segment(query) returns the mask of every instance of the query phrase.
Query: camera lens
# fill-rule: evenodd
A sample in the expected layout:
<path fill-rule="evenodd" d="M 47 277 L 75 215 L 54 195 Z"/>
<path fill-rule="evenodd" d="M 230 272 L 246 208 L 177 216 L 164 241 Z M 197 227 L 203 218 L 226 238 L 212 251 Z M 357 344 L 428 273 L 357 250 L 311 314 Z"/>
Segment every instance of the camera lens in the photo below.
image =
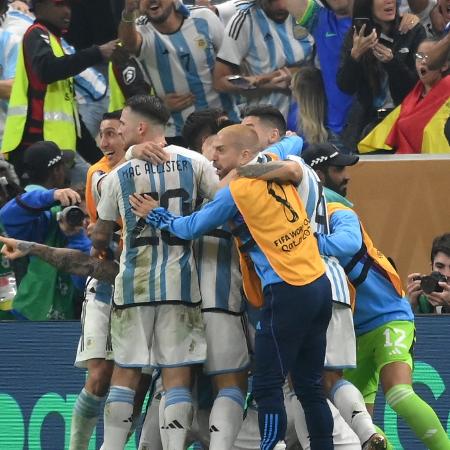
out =
<path fill-rule="evenodd" d="M 66 208 L 66 210 L 64 216 L 66 221 L 69 226 L 75 227 L 82 226 L 84 221 L 85 215 L 82 209 L 80 208 L 75 206 L 73 207 Z"/>

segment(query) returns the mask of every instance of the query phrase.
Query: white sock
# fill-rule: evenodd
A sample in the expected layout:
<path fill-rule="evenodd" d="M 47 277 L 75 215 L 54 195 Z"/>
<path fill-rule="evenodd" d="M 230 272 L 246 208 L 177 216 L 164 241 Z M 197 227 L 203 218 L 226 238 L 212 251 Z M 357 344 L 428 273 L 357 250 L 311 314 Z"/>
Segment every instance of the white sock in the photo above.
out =
<path fill-rule="evenodd" d="M 245 400 L 243 393 L 238 387 L 228 387 L 220 390 L 214 402 L 210 415 L 209 423 L 210 439 L 209 450 L 229 450 L 231 449 L 242 426 Z"/>
<path fill-rule="evenodd" d="M 161 400 L 155 396 L 151 399 L 151 403 L 147 411 L 143 425 L 140 437 L 139 445 L 138 449 L 141 450 L 161 450 L 163 449 L 161 436 L 161 432 L 166 430 L 160 430 L 159 419 L 160 412 L 159 411 Z"/>
<path fill-rule="evenodd" d="M 330 397 L 335 406 L 337 407 L 341 415 L 357 435 L 360 440 L 361 444 L 365 443 L 376 431 L 376 430 L 371 417 L 366 408 L 363 396 L 355 386 L 346 380 L 339 380 L 333 387 L 330 393 Z"/>
<path fill-rule="evenodd" d="M 88 448 L 90 439 L 97 424 L 99 416 L 101 404 L 104 399 L 88 392 L 84 387 L 78 397 L 74 407 L 71 425 L 70 450 L 87 450 Z"/>
<path fill-rule="evenodd" d="M 175 387 L 166 391 L 165 397 L 164 420 L 164 429 L 165 429 L 168 442 L 167 448 L 164 447 L 165 450 L 184 450 L 187 434 L 192 425 L 193 417 L 193 408 L 191 392 L 188 388 L 182 387 Z M 166 444 L 163 440 L 163 446 Z"/>
<path fill-rule="evenodd" d="M 125 446 L 127 438 L 132 422 L 133 407 L 135 391 L 129 388 L 120 386 L 111 386 L 109 394 L 105 404 L 104 415 L 104 441 L 103 446 L 104 450 L 123 450 Z"/>
<path fill-rule="evenodd" d="M 327 401 L 333 417 L 333 439 L 334 445 L 344 449 L 360 449 L 361 447 L 358 438 L 341 416 L 337 408 L 329 401 Z M 296 434 L 303 450 L 310 450 L 310 445 L 309 434 L 306 423 L 304 411 L 301 404 L 296 396 L 292 393 L 287 395 L 290 400 L 290 404 L 287 408 L 287 413 L 293 416 Z"/>
<path fill-rule="evenodd" d="M 168 449 L 168 435 L 167 435 L 165 419 L 164 415 L 166 400 L 166 396 L 164 391 L 161 395 L 161 399 L 159 405 L 159 424 L 160 436 L 163 449 L 166 450 Z"/>

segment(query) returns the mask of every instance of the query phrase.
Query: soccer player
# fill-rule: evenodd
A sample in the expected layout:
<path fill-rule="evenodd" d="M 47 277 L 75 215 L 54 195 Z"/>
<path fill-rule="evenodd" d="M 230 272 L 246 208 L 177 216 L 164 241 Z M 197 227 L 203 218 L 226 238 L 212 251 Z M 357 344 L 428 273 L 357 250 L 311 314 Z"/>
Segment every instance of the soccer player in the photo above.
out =
<path fill-rule="evenodd" d="M 92 278 L 87 281 L 85 290 L 86 294 L 83 306 L 81 322 L 82 326 L 82 334 L 79 342 L 75 364 L 79 368 L 87 369 L 88 373 L 85 385 L 79 395 L 75 404 L 72 418 L 70 450 L 87 450 L 92 433 L 97 423 L 102 404 L 108 391 L 113 368 L 112 353 L 109 330 L 113 284 Z M 105 113 L 100 126 L 100 147 L 104 155 L 101 160 L 89 168 L 86 181 L 86 205 L 91 224 L 95 224 L 97 217 L 96 207 L 99 200 L 99 193 L 98 184 L 103 176 L 110 171 L 123 160 L 126 150 L 122 139 L 118 132 L 120 122 L 121 110 L 110 113 Z"/>
<path fill-rule="evenodd" d="M 304 407 L 312 449 L 333 449 L 332 434 L 333 426 L 331 413 L 322 392 L 320 380 L 324 362 L 326 329 L 331 315 L 331 290 L 303 204 L 293 186 L 284 188 L 274 183 L 243 179 L 230 182 L 230 186 L 220 190 L 214 200 L 199 211 L 188 217 L 176 217 L 163 208 L 147 213 L 158 204 L 148 196 L 134 195 L 130 200 L 136 214 L 161 229 L 168 230 L 186 239 L 193 239 L 231 220 L 237 228 L 235 232 L 241 240 L 241 267 L 243 271 L 244 287 L 247 297 L 260 304 L 265 301 L 260 322 L 256 332 L 255 365 L 253 392 L 258 408 L 261 448 L 271 450 L 284 437 L 286 429 L 286 415 L 282 388 L 286 375 L 290 372 L 295 392 Z M 220 131 L 215 144 L 216 150 L 220 155 L 222 171 L 257 160 L 259 147 L 256 133 L 243 125 L 234 125 Z M 292 163 L 293 179 L 301 179 L 300 165 Z M 259 278 L 264 286 L 264 301 L 260 285 Z M 250 257 L 256 271 L 250 264 Z"/>
<path fill-rule="evenodd" d="M 98 209 L 99 219 L 92 234 L 93 246 L 99 250 L 105 250 L 110 242 L 115 222 L 120 218 L 123 223 L 123 236 L 124 246 L 121 257 L 119 274 L 116 279 L 111 320 L 111 331 L 115 365 L 105 409 L 105 433 L 104 448 L 108 450 L 123 449 L 130 426 L 135 394 L 143 368 L 153 366 L 161 367 L 163 384 L 166 392 L 161 427 L 164 448 L 183 450 L 187 431 L 192 421 L 192 402 L 190 390 L 191 365 L 204 363 L 206 355 L 203 324 L 199 305 L 201 300 L 191 244 L 168 233 L 151 230 L 143 221 L 137 221 L 127 197 L 135 192 L 149 193 L 176 214 L 187 214 L 191 212 L 198 196 L 213 198 L 217 185 L 217 176 L 208 161 L 199 154 L 174 146 L 168 146 L 170 160 L 157 165 L 134 159 L 123 164 L 110 173 L 102 184 L 102 194 Z M 120 131 L 126 146 L 147 142 L 164 142 L 164 133 L 169 114 L 159 98 L 141 95 L 129 98 L 122 113 Z"/>
<path fill-rule="evenodd" d="M 276 0 L 259 0 L 251 2 L 247 5 L 242 5 L 226 26 L 223 41 L 217 56 L 217 60 L 214 70 L 214 87 L 219 92 L 238 93 L 248 97 L 247 104 L 253 105 L 264 104 L 269 104 L 279 109 L 286 119 L 291 97 L 290 85 L 292 73 L 296 70 L 295 66 L 308 58 L 312 51 L 313 39 L 304 28 L 297 26 L 294 18 L 288 12 L 284 1 Z M 240 79 L 229 80 L 233 75 L 243 75 Z"/>
<path fill-rule="evenodd" d="M 166 135 L 171 143 L 181 143 L 182 128 L 187 117 L 194 111 L 210 108 L 219 108 L 225 111 L 231 120 L 238 122 L 238 113 L 232 97 L 227 94 L 220 94 L 213 89 L 212 76 L 216 55 L 222 43 L 224 30 L 222 22 L 213 12 L 206 8 L 195 8 L 190 11 L 183 7 L 176 9 L 174 0 L 161 0 L 154 2 L 144 1 L 140 3 L 140 11 L 144 15 L 136 28 L 134 14 L 138 7 L 139 2 L 135 0 L 127 0 L 119 29 L 119 36 L 127 50 L 136 55 L 153 83 L 155 94 L 162 98 L 171 113 Z"/>
<path fill-rule="evenodd" d="M 302 156 L 318 174 L 325 186 L 330 218 L 331 235 L 318 234 L 319 249 L 323 254 L 336 256 L 346 271 L 348 278 L 356 289 L 356 299 L 354 315 L 354 321 L 357 338 L 357 368 L 344 372 L 345 378 L 352 382 L 362 393 L 368 409 L 372 412 L 380 379 L 387 403 L 400 416 L 404 419 L 427 448 L 434 450 L 450 449 L 450 442 L 435 412 L 414 391 L 412 385 L 412 350 L 415 334 L 413 313 L 402 289 L 399 276 L 395 269 L 383 254 L 376 249 L 363 227 L 350 202 L 345 198 L 347 185 L 350 178 L 346 166 L 352 163 L 342 161 L 342 155 L 329 145 L 325 144 L 310 147 Z"/>

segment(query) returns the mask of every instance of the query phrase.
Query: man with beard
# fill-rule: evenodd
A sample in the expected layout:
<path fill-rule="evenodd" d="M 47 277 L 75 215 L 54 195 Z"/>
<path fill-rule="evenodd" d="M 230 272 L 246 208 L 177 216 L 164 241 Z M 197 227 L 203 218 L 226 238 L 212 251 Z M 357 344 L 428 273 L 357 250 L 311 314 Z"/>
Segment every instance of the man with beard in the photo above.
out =
<path fill-rule="evenodd" d="M 217 56 L 217 60 L 214 72 L 214 86 L 217 91 L 238 93 L 248 97 L 247 103 L 252 105 L 263 104 L 269 104 L 279 109 L 285 118 L 287 117 L 291 96 L 290 88 L 291 74 L 299 63 L 303 61 L 311 54 L 313 39 L 305 29 L 296 25 L 294 17 L 290 15 L 287 9 L 285 0 L 258 0 L 242 7 L 227 24 L 222 46 Z"/>
<path fill-rule="evenodd" d="M 182 5 L 177 10 L 173 0 L 126 0 L 118 35 L 127 50 L 138 57 L 147 75 L 153 83 L 155 94 L 162 98 L 171 115 L 166 132 L 169 143 L 182 143 L 181 133 L 186 118 L 194 111 L 210 108 L 219 108 L 225 111 L 232 121 L 238 122 L 238 114 L 232 97 L 227 94 L 219 94 L 213 89 L 212 76 L 216 55 L 222 43 L 223 33 L 223 25 L 219 18 L 207 8 L 196 8 L 189 11 Z M 137 28 L 134 20 L 138 7 L 144 16 L 139 19 Z"/>
<path fill-rule="evenodd" d="M 354 322 L 357 339 L 357 368 L 344 371 L 344 377 L 353 383 L 363 395 L 368 410 L 373 414 L 374 403 L 380 380 L 388 405 L 401 417 L 406 421 L 411 429 L 427 448 L 433 450 L 450 449 L 450 442 L 435 412 L 414 391 L 412 385 L 412 370 L 413 362 L 412 351 L 415 338 L 414 316 L 409 303 L 402 288 L 400 277 L 391 263 L 380 251 L 376 249 L 346 197 L 349 178 L 347 167 L 351 162 L 342 162 L 344 156 L 325 145 L 310 146 L 301 156 L 316 171 L 324 185 L 330 219 L 330 235 L 318 234 L 319 249 L 322 254 L 336 256 L 345 270 L 350 281 L 356 290 Z"/>

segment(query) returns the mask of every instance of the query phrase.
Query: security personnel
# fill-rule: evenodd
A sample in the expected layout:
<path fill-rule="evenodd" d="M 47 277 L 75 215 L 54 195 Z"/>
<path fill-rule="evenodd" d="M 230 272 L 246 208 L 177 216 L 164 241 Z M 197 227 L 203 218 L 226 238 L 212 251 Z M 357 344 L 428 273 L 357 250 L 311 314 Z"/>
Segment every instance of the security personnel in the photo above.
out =
<path fill-rule="evenodd" d="M 117 43 L 113 41 L 100 46 L 95 46 L 67 56 L 62 49 L 60 38 L 70 25 L 71 9 L 70 0 L 33 0 L 32 4 L 37 20 L 25 33 L 19 54 L 15 80 L 11 94 L 2 147 L 2 153 L 10 153 L 9 158 L 20 175 L 23 173 L 23 150 L 38 141 L 47 140 L 53 141 L 63 150 L 78 150 L 87 161 L 92 163 L 100 159 L 101 155 L 93 140 L 88 141 L 88 133 L 84 125 L 79 119 L 75 101 L 72 76 L 95 64 L 109 58 Z"/>

